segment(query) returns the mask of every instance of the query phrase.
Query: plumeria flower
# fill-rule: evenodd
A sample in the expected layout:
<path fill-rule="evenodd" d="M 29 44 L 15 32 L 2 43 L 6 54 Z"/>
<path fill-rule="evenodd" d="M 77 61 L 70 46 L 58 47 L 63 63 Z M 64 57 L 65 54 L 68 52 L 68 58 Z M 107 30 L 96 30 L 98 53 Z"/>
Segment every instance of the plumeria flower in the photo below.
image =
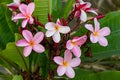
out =
<path fill-rule="evenodd" d="M 89 12 L 93 13 L 97 15 L 96 11 L 94 10 L 96 9 L 91 8 L 91 3 L 89 2 L 84 2 L 83 0 L 79 0 L 79 3 L 74 4 L 77 6 L 75 7 L 76 11 L 74 17 L 77 18 L 81 17 L 80 18 L 80 20 L 84 22 L 87 20 L 87 14 L 85 13 Z"/>
<path fill-rule="evenodd" d="M 28 7 L 26 4 L 22 4 L 19 6 L 19 10 L 22 12 L 18 14 L 12 19 L 14 20 L 19 19 L 23 19 L 22 23 L 22 27 L 25 28 L 27 24 L 27 23 L 32 24 L 33 24 L 34 20 L 32 16 L 32 14 L 35 8 L 35 4 L 32 2 L 28 4 Z"/>
<path fill-rule="evenodd" d="M 107 46 L 108 45 L 108 41 L 107 40 L 104 36 L 108 36 L 110 33 L 110 29 L 107 27 L 103 27 L 105 28 L 100 29 L 100 25 L 96 18 L 94 18 L 95 30 L 91 24 L 86 24 L 85 27 L 93 33 L 90 35 L 90 39 L 92 43 L 97 43 L 97 42 L 102 46 Z"/>
<path fill-rule="evenodd" d="M 13 0 L 13 3 L 7 4 L 7 5 L 10 9 L 11 10 L 15 10 L 19 8 L 17 7 L 19 7 L 21 3 L 20 4 L 20 0 Z"/>
<path fill-rule="evenodd" d="M 32 48 L 35 52 L 40 53 L 44 52 L 45 50 L 45 48 L 40 44 L 39 43 L 43 40 L 44 36 L 43 32 L 40 32 L 36 33 L 34 37 L 33 36 L 31 32 L 27 30 L 23 30 L 22 34 L 24 38 L 25 39 L 22 39 L 18 41 L 17 41 L 16 45 L 18 46 L 25 47 L 23 52 L 25 57 L 29 56 L 32 50 Z"/>
<path fill-rule="evenodd" d="M 72 53 L 68 50 L 66 50 L 64 56 L 64 60 L 62 57 L 58 56 L 54 57 L 54 61 L 59 65 L 57 69 L 57 72 L 58 76 L 61 76 L 65 74 L 70 78 L 74 78 L 75 77 L 75 73 L 73 69 L 73 67 L 78 67 L 76 66 L 80 65 L 81 61 L 80 58 L 73 58 L 72 60 Z"/>
<path fill-rule="evenodd" d="M 68 40 L 66 44 L 66 48 L 69 50 L 71 50 L 76 57 L 80 57 L 81 55 L 81 50 L 80 49 L 81 45 L 82 45 L 86 42 L 87 38 L 87 36 L 85 34 L 84 36 L 78 37 L 73 38 L 72 40 Z"/>
<path fill-rule="evenodd" d="M 60 34 L 60 33 L 65 34 L 69 32 L 70 30 L 69 26 L 62 26 L 62 25 L 59 19 L 58 19 L 56 23 L 52 22 L 48 22 L 45 26 L 45 27 L 47 30 L 46 35 L 47 37 L 51 37 L 52 36 L 54 42 L 56 43 L 60 42 L 61 39 Z"/>

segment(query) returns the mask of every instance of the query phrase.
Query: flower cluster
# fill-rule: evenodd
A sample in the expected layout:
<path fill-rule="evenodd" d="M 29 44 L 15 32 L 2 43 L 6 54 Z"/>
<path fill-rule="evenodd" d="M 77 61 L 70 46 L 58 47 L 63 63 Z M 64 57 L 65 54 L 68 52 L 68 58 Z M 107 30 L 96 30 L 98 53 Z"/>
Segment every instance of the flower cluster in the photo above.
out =
<path fill-rule="evenodd" d="M 92 32 L 90 35 L 85 35 L 87 34 L 80 36 L 82 35 L 72 37 L 72 40 L 71 37 L 71 29 L 72 29 L 68 24 L 66 19 L 67 26 L 65 25 L 63 25 L 63 23 L 61 19 L 57 19 L 56 23 L 51 21 L 47 22 L 44 26 L 44 29 L 48 30 L 45 32 L 45 36 L 44 38 L 44 34 L 42 31 L 34 32 L 33 34 L 29 28 L 27 29 L 26 26 L 28 25 L 32 25 L 34 28 L 35 20 L 35 19 L 32 14 L 33 13 L 35 8 L 35 4 L 32 2 L 28 4 L 21 3 L 20 0 L 14 0 L 14 2 L 10 4 L 6 5 L 13 11 L 20 11 L 14 16 L 13 16 L 12 20 L 17 20 L 22 19 L 22 28 L 26 28 L 22 32 L 22 36 L 25 38 L 16 42 L 16 45 L 21 47 L 25 47 L 23 53 L 25 57 L 29 56 L 33 49 L 36 53 L 43 53 L 46 49 L 47 51 L 46 45 L 42 44 L 42 43 L 44 39 L 49 39 L 47 40 L 50 44 L 54 45 L 52 43 L 57 43 L 57 46 L 64 44 L 62 42 L 63 36 L 68 35 L 70 36 L 63 41 L 65 45 L 64 46 L 63 50 L 65 51 L 64 54 L 64 58 L 61 57 L 59 53 L 59 55 L 54 54 L 53 59 L 53 61 L 59 65 L 57 69 L 57 73 L 60 77 L 61 76 L 65 74 L 70 78 L 74 78 L 75 77 L 75 73 L 73 69 L 75 67 L 79 66 L 81 62 L 81 59 L 80 59 L 82 51 L 81 52 L 81 47 L 87 43 L 89 36 L 92 43 L 97 43 L 97 42 L 102 46 L 107 46 L 108 44 L 108 40 L 104 37 L 107 36 L 110 34 L 110 29 L 107 27 L 100 29 L 100 24 L 97 20 L 97 18 L 94 18 L 95 30 L 92 25 L 93 24 L 85 24 L 85 28 Z M 74 18 L 80 18 L 81 23 L 82 22 L 86 22 L 87 20 L 87 12 L 90 12 L 95 14 L 98 15 L 95 9 L 91 8 L 91 3 L 89 2 L 85 2 L 81 0 L 76 0 L 76 3 L 73 9 L 75 13 L 74 14 Z M 52 40 L 49 38 L 47 37 L 52 37 Z M 72 55 L 73 53 L 74 57 Z M 51 47 L 53 46 L 48 46 Z M 49 41 L 50 39 L 51 41 Z"/>

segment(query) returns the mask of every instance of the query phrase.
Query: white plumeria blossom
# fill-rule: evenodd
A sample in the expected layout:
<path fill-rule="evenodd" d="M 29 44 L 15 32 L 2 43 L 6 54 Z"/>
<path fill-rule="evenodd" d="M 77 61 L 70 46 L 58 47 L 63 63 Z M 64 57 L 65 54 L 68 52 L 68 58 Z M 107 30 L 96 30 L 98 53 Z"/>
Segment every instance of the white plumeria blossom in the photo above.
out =
<path fill-rule="evenodd" d="M 47 29 L 46 33 L 46 37 L 51 37 L 52 35 L 53 40 L 55 43 L 59 43 L 61 39 L 60 33 L 65 34 L 69 32 L 70 31 L 70 27 L 68 26 L 62 26 L 62 25 L 59 19 L 58 19 L 56 23 L 52 22 L 48 22 L 45 26 L 46 30 Z"/>

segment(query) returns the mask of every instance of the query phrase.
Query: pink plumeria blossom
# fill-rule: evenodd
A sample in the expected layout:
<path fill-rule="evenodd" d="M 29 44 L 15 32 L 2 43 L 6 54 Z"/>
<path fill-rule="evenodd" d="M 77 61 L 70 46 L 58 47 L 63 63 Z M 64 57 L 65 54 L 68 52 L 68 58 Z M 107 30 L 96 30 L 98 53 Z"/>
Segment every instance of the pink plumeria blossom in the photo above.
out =
<path fill-rule="evenodd" d="M 20 0 L 13 0 L 13 3 L 7 4 L 7 6 L 8 6 L 10 10 L 15 10 L 19 8 L 17 7 L 19 7 L 21 3 L 20 4 Z"/>
<path fill-rule="evenodd" d="M 86 42 L 87 38 L 87 36 L 85 35 L 81 37 L 75 37 L 71 40 L 68 40 L 66 44 L 66 48 L 69 50 L 71 50 L 76 57 L 80 57 L 81 55 L 81 50 L 80 49 L 81 45 L 82 45 Z"/>
<path fill-rule="evenodd" d="M 27 24 L 27 23 L 32 24 L 34 23 L 34 18 L 33 20 L 32 14 L 35 8 L 35 4 L 32 2 L 28 4 L 28 7 L 26 4 L 22 4 L 19 6 L 19 10 L 22 12 L 18 14 L 12 19 L 14 20 L 19 19 L 23 19 L 22 23 L 22 27 L 25 28 Z"/>
<path fill-rule="evenodd" d="M 65 34 L 69 32 L 70 30 L 69 26 L 62 26 L 62 25 L 59 19 L 58 19 L 56 23 L 52 22 L 48 22 L 45 26 L 45 27 L 47 30 L 46 35 L 47 37 L 51 37 L 52 35 L 53 40 L 55 43 L 59 43 L 61 39 L 60 34 L 60 33 Z"/>
<path fill-rule="evenodd" d="M 96 18 L 94 18 L 95 30 L 91 24 L 86 24 L 85 27 L 93 33 L 90 35 L 90 39 L 92 43 L 97 43 L 97 42 L 102 46 L 107 46 L 108 44 L 108 42 L 106 38 L 104 37 L 107 36 L 110 34 L 110 29 L 107 27 L 103 27 L 105 28 L 100 29 L 100 25 Z"/>
<path fill-rule="evenodd" d="M 73 58 L 72 60 L 72 53 L 68 50 L 66 50 L 64 56 L 64 60 L 62 57 L 58 56 L 54 57 L 54 61 L 59 65 L 57 69 L 57 72 L 58 76 L 61 76 L 65 74 L 70 78 L 74 78 L 75 77 L 75 73 L 73 69 L 73 67 L 78 67 L 76 66 L 80 65 L 81 61 L 80 58 Z"/>
<path fill-rule="evenodd" d="M 96 11 L 94 10 L 96 9 L 91 8 L 91 3 L 89 2 L 84 2 L 83 0 L 79 0 L 79 3 L 76 3 L 76 8 L 75 6 L 76 11 L 74 16 L 75 18 L 79 18 L 80 16 L 80 20 L 84 22 L 87 20 L 87 14 L 85 13 L 89 12 L 93 13 L 97 15 Z"/>
<path fill-rule="evenodd" d="M 39 43 L 43 40 L 44 36 L 43 32 L 37 32 L 35 36 L 33 37 L 32 33 L 31 32 L 27 30 L 23 30 L 22 34 L 24 38 L 25 39 L 22 39 L 18 41 L 17 41 L 16 45 L 18 46 L 25 47 L 24 49 L 24 53 L 23 51 L 25 57 L 29 56 L 32 50 L 32 48 L 35 52 L 40 53 L 44 52 L 45 50 L 45 48 L 40 44 Z"/>

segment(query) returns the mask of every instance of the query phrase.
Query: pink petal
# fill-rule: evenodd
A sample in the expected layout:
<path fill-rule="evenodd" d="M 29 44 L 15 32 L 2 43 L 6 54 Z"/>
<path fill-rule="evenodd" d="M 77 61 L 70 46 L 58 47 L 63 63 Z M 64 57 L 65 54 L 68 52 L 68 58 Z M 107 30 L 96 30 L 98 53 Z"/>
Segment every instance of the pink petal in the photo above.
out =
<path fill-rule="evenodd" d="M 80 57 L 81 55 L 81 51 L 79 46 L 74 46 L 74 48 L 72 50 L 73 54 L 77 57 Z"/>
<path fill-rule="evenodd" d="M 22 22 L 22 28 L 25 28 L 27 24 L 28 20 L 26 19 L 25 18 Z"/>
<path fill-rule="evenodd" d="M 19 6 L 19 10 L 23 13 L 22 14 L 26 15 L 27 4 L 26 6 L 26 4 L 22 4 Z"/>
<path fill-rule="evenodd" d="M 90 24 L 85 24 L 85 28 L 91 31 L 92 33 L 94 31 L 93 26 Z"/>
<path fill-rule="evenodd" d="M 12 20 L 21 19 L 27 18 L 22 14 L 21 13 L 19 14 L 18 14 L 12 18 Z"/>
<path fill-rule="evenodd" d="M 76 11 L 74 16 L 75 18 L 79 18 L 81 13 L 79 12 L 81 11 Z"/>
<path fill-rule="evenodd" d="M 92 33 L 90 36 L 90 39 L 92 43 L 96 43 L 98 41 L 98 37 L 93 35 Z"/>
<path fill-rule="evenodd" d="M 46 29 L 49 30 L 54 30 L 56 28 L 54 28 L 56 24 L 52 22 L 48 22 L 45 26 Z"/>
<path fill-rule="evenodd" d="M 94 18 L 95 30 L 95 31 L 99 31 L 100 27 L 100 25 L 98 21 L 97 22 L 97 18 Z"/>
<path fill-rule="evenodd" d="M 43 32 L 37 32 L 34 37 L 33 40 L 35 43 L 36 44 L 38 44 L 43 40 L 44 36 Z"/>
<path fill-rule="evenodd" d="M 70 31 L 70 27 L 68 26 L 62 26 L 59 28 L 59 32 L 65 34 L 69 32 Z"/>
<path fill-rule="evenodd" d="M 64 56 L 64 61 L 70 62 L 72 59 L 72 52 L 71 54 L 70 50 L 66 50 Z"/>
<path fill-rule="evenodd" d="M 30 46 L 28 46 L 24 48 L 24 52 L 23 52 L 25 57 L 29 56 L 32 50 L 32 47 Z"/>
<path fill-rule="evenodd" d="M 106 27 L 102 28 L 102 29 L 98 31 L 99 35 L 104 36 L 108 36 L 110 33 L 111 32 L 109 28 L 107 27 Z"/>
<path fill-rule="evenodd" d="M 57 19 L 56 24 L 62 26 L 62 24 L 59 19 Z"/>
<path fill-rule="evenodd" d="M 66 48 L 70 50 L 74 47 L 71 43 L 71 40 L 68 40 L 66 44 Z"/>
<path fill-rule="evenodd" d="M 65 74 L 70 78 L 74 78 L 75 77 L 75 73 L 73 69 L 71 67 L 67 67 L 66 73 Z"/>
<path fill-rule="evenodd" d="M 33 46 L 33 50 L 38 53 L 41 53 L 45 51 L 45 49 L 41 44 L 37 44 Z"/>
<path fill-rule="evenodd" d="M 63 65 L 63 58 L 59 56 L 55 56 L 57 57 L 53 57 L 55 58 L 53 59 L 55 63 L 57 63 L 59 65 Z"/>
<path fill-rule="evenodd" d="M 52 36 L 54 42 L 57 43 L 59 43 L 61 38 L 60 39 L 60 34 L 61 33 L 57 32 Z"/>
<path fill-rule="evenodd" d="M 25 39 L 29 42 L 32 40 L 33 36 L 31 32 L 27 30 L 23 30 L 22 34 Z"/>
<path fill-rule="evenodd" d="M 27 14 L 32 15 L 33 12 L 35 8 L 35 4 L 32 2 L 28 4 L 27 10 Z"/>
<path fill-rule="evenodd" d="M 77 44 L 77 45 L 81 46 L 82 45 L 86 42 L 87 38 L 87 36 L 85 35 L 77 38 L 73 38 L 73 42 L 74 40 Z"/>
<path fill-rule="evenodd" d="M 84 2 L 84 4 L 86 4 L 85 8 L 90 8 L 91 7 L 91 3 L 89 2 Z"/>
<path fill-rule="evenodd" d="M 50 30 L 46 32 L 46 37 L 50 37 L 54 35 L 56 31 L 52 30 Z"/>
<path fill-rule="evenodd" d="M 66 71 L 66 67 L 62 66 L 59 66 L 57 69 L 57 74 L 60 76 L 64 75 Z"/>
<path fill-rule="evenodd" d="M 24 39 L 20 39 L 22 40 L 17 41 L 16 45 L 19 46 L 23 46 L 21 47 L 28 46 L 29 45 L 27 41 Z"/>
<path fill-rule="evenodd" d="M 33 24 L 34 22 L 34 21 L 33 17 L 30 17 L 29 22 L 29 24 Z"/>
<path fill-rule="evenodd" d="M 82 9 L 81 11 L 80 21 L 81 19 L 81 21 L 86 22 L 87 20 L 87 16 L 86 11 L 85 13 Z"/>
<path fill-rule="evenodd" d="M 73 58 L 70 63 L 71 68 L 72 67 L 76 67 L 79 66 L 81 62 L 80 58 Z"/>
<path fill-rule="evenodd" d="M 99 40 L 98 41 L 101 46 L 107 46 L 108 44 L 108 42 L 106 38 L 104 37 L 99 37 Z"/>

